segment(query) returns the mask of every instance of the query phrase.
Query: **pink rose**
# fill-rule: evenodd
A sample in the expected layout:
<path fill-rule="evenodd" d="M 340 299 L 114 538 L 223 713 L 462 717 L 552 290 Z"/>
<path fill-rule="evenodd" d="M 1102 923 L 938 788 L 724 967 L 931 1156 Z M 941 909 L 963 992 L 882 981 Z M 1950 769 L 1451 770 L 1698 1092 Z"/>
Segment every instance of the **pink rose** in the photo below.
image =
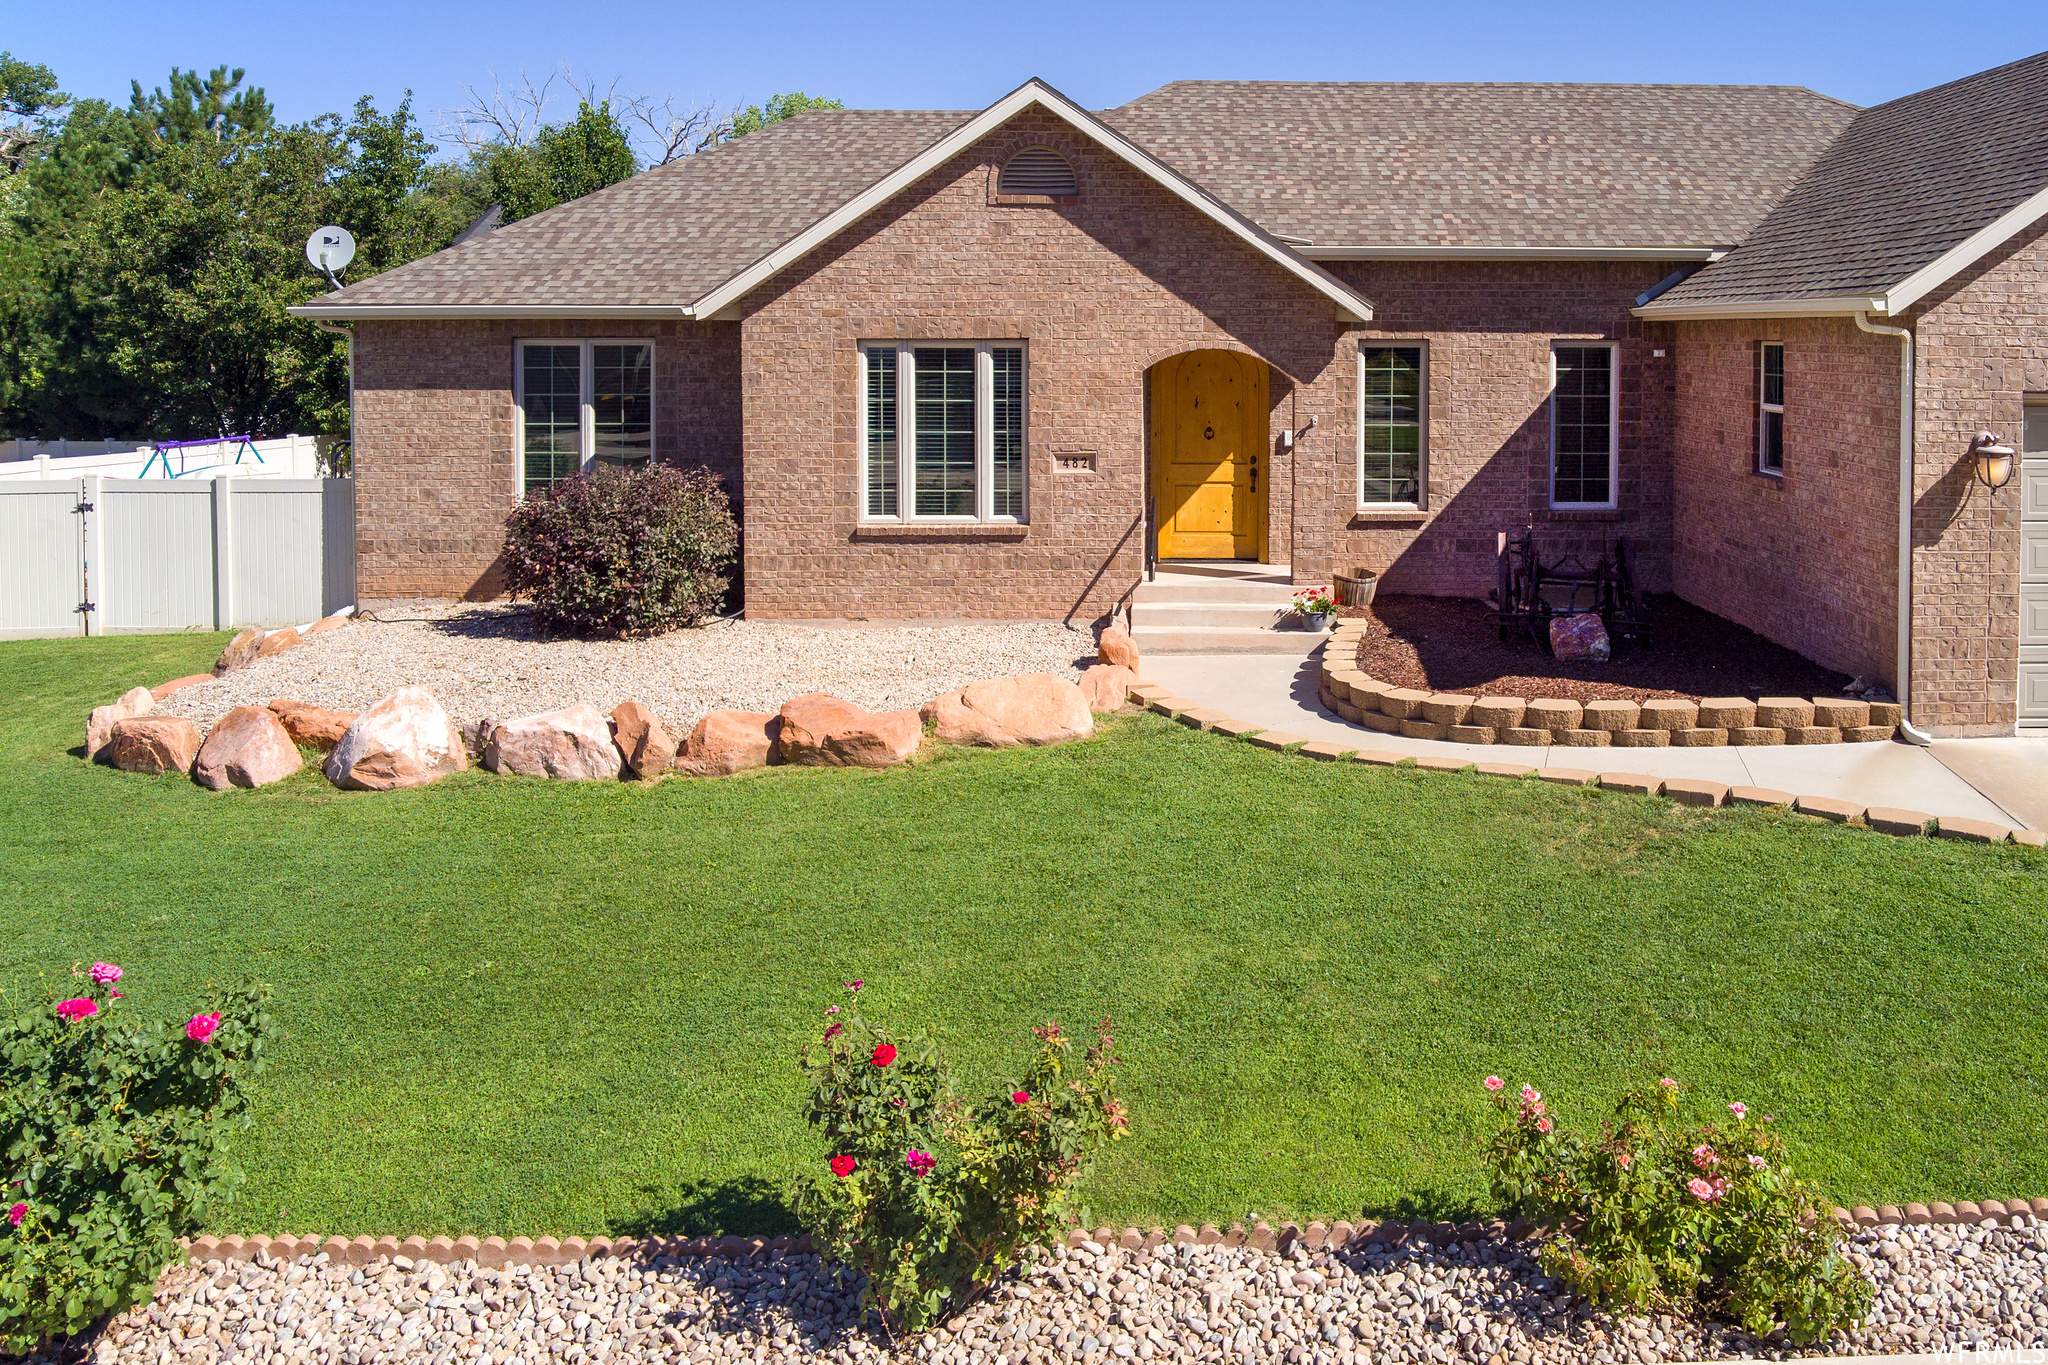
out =
<path fill-rule="evenodd" d="M 1028 1092 L 1020 1090 L 1011 1094 L 1012 1103 L 1020 1106 L 1028 1104 L 1031 1098 Z"/>
<path fill-rule="evenodd" d="M 55 1006 L 55 1013 L 61 1018 L 73 1022 L 91 1017 L 98 1012 L 98 1004 L 89 998 L 80 997 L 60 1002 Z"/>
<path fill-rule="evenodd" d="M 1705 1170 L 1718 1163 L 1719 1158 L 1710 1146 L 1703 1144 L 1693 1149 L 1692 1154 L 1696 1167 Z"/>
<path fill-rule="evenodd" d="M 1525 1083 L 1520 1089 L 1520 1097 L 1524 1104 L 1531 1104 L 1541 1099 L 1540 1092 L 1535 1091 L 1531 1085 Z"/>
<path fill-rule="evenodd" d="M 196 1015 L 187 1023 L 186 1036 L 191 1040 L 203 1044 L 210 1040 L 220 1025 L 222 1016 L 219 1012 L 208 1014 Z"/>
<path fill-rule="evenodd" d="M 1505 1082 L 1496 1075 L 1489 1075 L 1483 1082 L 1486 1089 L 1490 1091 L 1497 1092 L 1504 1088 Z"/>
<path fill-rule="evenodd" d="M 1744 1118 L 1747 1113 L 1747 1106 L 1741 1102 L 1735 1102 L 1728 1105 L 1729 1111 L 1739 1120 Z"/>
<path fill-rule="evenodd" d="M 835 1015 L 840 1012 L 840 1007 L 836 1005 L 831 1005 L 825 1011 L 826 1016 Z"/>
<path fill-rule="evenodd" d="M 1540 1133 L 1547 1134 L 1551 1132 L 1553 1128 L 1553 1122 L 1549 1117 L 1545 1116 L 1539 1119 L 1537 1126 Z"/>
<path fill-rule="evenodd" d="M 117 965 L 99 962 L 93 965 L 89 972 L 90 977 L 96 984 L 110 985 L 123 977 L 123 969 Z"/>
<path fill-rule="evenodd" d="M 1625 1152 L 1618 1155 L 1616 1159 L 1619 1166 L 1624 1170 L 1629 1169 L 1632 1163 L 1632 1155 Z"/>
<path fill-rule="evenodd" d="M 906 1164 L 914 1175 L 921 1179 L 927 1177 L 935 1167 L 936 1163 L 935 1159 L 930 1153 L 916 1149 L 912 1149 L 906 1153 Z"/>
<path fill-rule="evenodd" d="M 28 1207 L 25 1203 L 17 1202 L 10 1207 L 8 1215 L 9 1221 L 12 1226 L 19 1227 L 24 1220 L 28 1211 Z"/>
<path fill-rule="evenodd" d="M 1715 1189 L 1706 1179 L 1696 1177 L 1688 1182 L 1688 1189 L 1696 1198 L 1709 1203 L 1717 1197 Z"/>
<path fill-rule="evenodd" d="M 1672 1078 L 1666 1077 L 1659 1080 L 1659 1086 L 1675 1090 L 1679 1084 Z"/>
<path fill-rule="evenodd" d="M 1747 1159 L 1752 1168 L 1761 1171 L 1767 1169 L 1767 1160 L 1759 1155 L 1752 1155 Z"/>

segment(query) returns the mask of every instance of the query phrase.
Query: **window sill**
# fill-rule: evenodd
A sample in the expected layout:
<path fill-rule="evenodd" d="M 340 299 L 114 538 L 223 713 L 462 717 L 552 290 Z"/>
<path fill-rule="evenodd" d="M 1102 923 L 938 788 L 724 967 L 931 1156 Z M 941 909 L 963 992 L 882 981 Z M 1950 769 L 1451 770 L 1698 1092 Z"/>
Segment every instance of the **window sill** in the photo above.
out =
<path fill-rule="evenodd" d="M 1028 535 L 1029 523 L 859 523 L 852 534 L 855 540 L 1022 540 Z"/>
<path fill-rule="evenodd" d="M 1762 481 L 1766 486 L 1782 489 L 1784 485 L 1784 474 L 1782 470 L 1769 470 L 1753 467 L 1749 472 L 1754 479 Z"/>
<path fill-rule="evenodd" d="M 1617 522 L 1624 519 L 1624 512 L 1618 508 L 1550 508 L 1546 519 L 1555 522 Z"/>
<path fill-rule="evenodd" d="M 1424 522 L 1431 516 L 1427 509 L 1412 507 L 1368 506 L 1357 508 L 1352 512 L 1350 522 L 1352 526 L 1397 525 L 1416 525 Z"/>

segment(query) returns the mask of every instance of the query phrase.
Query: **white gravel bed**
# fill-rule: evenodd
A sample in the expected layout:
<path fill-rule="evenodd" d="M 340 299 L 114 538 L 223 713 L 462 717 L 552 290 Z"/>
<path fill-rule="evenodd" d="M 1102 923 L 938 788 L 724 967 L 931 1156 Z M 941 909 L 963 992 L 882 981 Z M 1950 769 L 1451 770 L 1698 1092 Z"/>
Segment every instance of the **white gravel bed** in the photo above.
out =
<path fill-rule="evenodd" d="M 493 604 L 391 609 L 309 639 L 288 651 L 166 698 L 157 712 L 185 716 L 206 729 L 233 707 L 290 697 L 327 709 L 358 712 L 399 687 L 424 684 L 457 722 L 518 717 L 585 701 L 605 711 L 626 700 L 639 700 L 681 735 L 706 711 L 723 707 L 772 713 L 797 694 L 825 691 L 874 711 L 913 707 L 974 680 L 1039 671 L 1073 677 L 1096 651 L 1092 631 L 1055 622 L 1000 622 L 878 627 L 723 621 L 640 641 L 582 641 L 541 635 L 516 606 Z"/>
<path fill-rule="evenodd" d="M 1117 1365 L 1128 1359 L 1287 1365 L 1640 1363 L 1728 1358 L 1784 1358 L 1798 1353 L 1782 1340 L 1755 1340 L 1726 1324 L 1695 1325 L 1664 1316 L 1619 1319 L 1572 1301 L 1536 1268 L 1530 1243 L 1433 1248 L 1370 1246 L 1340 1252 L 1187 1246 L 1138 1251 L 1089 1247 L 1041 1253 L 942 1328 L 913 1343 L 893 1344 L 813 1255 L 789 1255 L 752 1261 L 587 1259 L 573 1266 L 500 1270 L 380 1259 L 361 1269 L 317 1256 L 296 1261 L 208 1262 L 167 1271 L 153 1304 L 126 1313 L 93 1343 L 99 1365 L 284 1361 L 521 1365 L 582 1362 L 830 1361 L 838 1365 Z M 1872 1321 L 1812 1354 L 1881 1354 L 2048 1345 L 2048 1225 L 2020 1217 L 2009 1227 L 1881 1228 L 1856 1234 L 1852 1252 L 1879 1289 Z"/>

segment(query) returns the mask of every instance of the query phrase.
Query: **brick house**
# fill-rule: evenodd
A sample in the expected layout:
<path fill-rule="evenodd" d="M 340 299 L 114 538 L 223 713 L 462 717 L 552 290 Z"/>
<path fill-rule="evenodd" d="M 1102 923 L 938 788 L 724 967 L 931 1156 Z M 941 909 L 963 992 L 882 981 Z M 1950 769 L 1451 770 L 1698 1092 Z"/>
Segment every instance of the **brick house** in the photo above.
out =
<path fill-rule="evenodd" d="M 1101 617 L 1129 601 L 1153 560 L 1260 560 L 1308 584 L 1355 565 L 1381 573 L 1384 591 L 1479 597 L 1493 584 L 1497 535 L 1533 526 L 1547 554 L 1630 540 L 1644 587 L 1675 592 L 1839 670 L 1889 681 L 1923 728 L 1985 734 L 2048 720 L 2048 452 L 1999 493 L 1975 482 L 1977 432 L 2048 450 L 2048 54 L 1863 111 L 1802 88 L 1182 82 L 1095 114 L 1033 80 L 983 111 L 813 111 L 309 302 L 298 315 L 351 326 L 359 577 L 363 598 L 492 596 L 504 514 L 523 493 L 598 463 L 654 459 L 716 470 L 742 513 L 745 612 L 761 618 Z"/>

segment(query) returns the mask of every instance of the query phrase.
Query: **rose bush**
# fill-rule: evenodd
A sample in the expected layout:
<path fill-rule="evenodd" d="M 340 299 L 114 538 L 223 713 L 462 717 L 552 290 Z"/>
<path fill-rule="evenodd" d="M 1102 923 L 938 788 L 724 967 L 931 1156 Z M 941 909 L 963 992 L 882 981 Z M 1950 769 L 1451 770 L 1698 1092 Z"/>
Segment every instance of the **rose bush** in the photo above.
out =
<path fill-rule="evenodd" d="M 147 1297 L 160 1271 L 178 1255 L 177 1237 L 194 1233 L 233 1194 L 243 1175 L 230 1158 L 229 1134 L 247 1124 L 245 1082 L 260 1071 L 278 1033 L 268 1011 L 269 988 L 252 982 L 209 998 L 206 1010 L 177 1021 L 130 1019 L 118 990 L 122 969 L 99 962 L 86 974 L 84 995 L 20 1009 L 0 1020 L 0 1179 L 4 1179 L 8 1218 L 0 1228 L 0 1351 L 23 1353 L 48 1336 L 79 1333 L 99 1319 Z"/>
<path fill-rule="evenodd" d="M 1486 1147 L 1494 1196 L 1516 1212 L 1553 1223 L 1540 1254 L 1545 1271 L 1600 1304 L 1639 1310 L 1724 1312 L 1761 1337 L 1780 1327 L 1802 1346 L 1852 1324 L 1868 1312 L 1873 1288 L 1842 1254 L 1843 1232 L 1813 1188 L 1795 1177 L 1770 1115 L 1753 1122 L 1741 1102 L 1726 1106 L 1734 1122 L 1687 1126 L 1679 1121 L 1680 1087 L 1672 1078 L 1624 1094 L 1596 1140 L 1561 1128 L 1541 1094 L 1526 1084 L 1511 1098 L 1497 1076 L 1483 1082 L 1505 1122 Z"/>
<path fill-rule="evenodd" d="M 648 635 L 700 623 L 717 610 L 727 590 L 738 545 L 738 529 L 720 480 L 707 470 L 684 471 L 652 463 L 635 471 L 606 467 L 528 495 L 507 519 L 503 563 L 508 589 L 531 598 L 536 618 L 548 627 L 579 634 Z"/>
<path fill-rule="evenodd" d="M 1039 1047 L 1020 1078 L 972 1104 L 954 1096 L 946 1066 L 927 1034 L 895 1035 L 862 1019 L 857 982 L 847 984 L 853 1000 L 843 1013 L 834 1005 L 822 1039 L 805 1049 L 802 1061 L 811 1088 L 805 1117 L 825 1138 L 822 1174 L 799 1185 L 794 1202 L 817 1247 L 843 1269 L 866 1276 L 862 1305 L 877 1308 L 889 1330 L 921 1331 L 937 1322 L 1012 1264 L 1020 1247 L 1053 1241 L 1071 1221 L 1074 1190 L 1094 1152 L 1124 1135 L 1128 1122 L 1113 1087 L 1114 1047 L 1107 1020 L 1079 1061 L 1057 1023 L 1035 1029 Z"/>

